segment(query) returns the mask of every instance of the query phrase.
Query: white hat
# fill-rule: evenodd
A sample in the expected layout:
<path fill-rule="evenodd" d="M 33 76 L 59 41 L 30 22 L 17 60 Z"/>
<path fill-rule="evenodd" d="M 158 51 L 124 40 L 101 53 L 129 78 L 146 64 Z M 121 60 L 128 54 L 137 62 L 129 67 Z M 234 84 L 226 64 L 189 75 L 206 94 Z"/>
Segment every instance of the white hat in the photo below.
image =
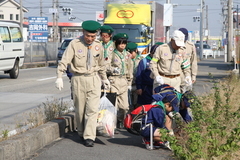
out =
<path fill-rule="evenodd" d="M 183 46 L 184 48 L 185 44 L 184 42 L 185 36 L 181 31 L 177 30 L 176 30 L 173 32 L 172 39 L 175 40 L 176 45 L 180 47 L 182 47 Z"/>

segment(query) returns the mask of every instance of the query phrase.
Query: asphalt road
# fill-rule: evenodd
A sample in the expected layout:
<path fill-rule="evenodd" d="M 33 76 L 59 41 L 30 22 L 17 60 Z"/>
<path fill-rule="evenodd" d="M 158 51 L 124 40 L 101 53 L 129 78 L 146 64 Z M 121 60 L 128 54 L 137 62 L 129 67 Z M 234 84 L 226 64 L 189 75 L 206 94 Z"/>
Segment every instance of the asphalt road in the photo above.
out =
<path fill-rule="evenodd" d="M 18 126 L 22 126 L 26 125 L 27 119 L 26 121 L 28 115 L 30 111 L 34 112 L 33 109 L 40 105 L 44 102 L 48 101 L 52 101 L 55 99 L 61 99 L 61 98 L 65 101 L 71 102 L 70 97 L 70 84 L 67 76 L 65 75 L 63 78 L 64 82 L 64 86 L 63 90 L 59 91 L 55 86 L 56 74 L 56 67 L 45 67 L 41 68 L 21 69 L 18 79 L 10 79 L 8 74 L 4 74 L 3 72 L 0 72 L 0 131 L 5 130 L 10 131 L 14 129 Z"/>

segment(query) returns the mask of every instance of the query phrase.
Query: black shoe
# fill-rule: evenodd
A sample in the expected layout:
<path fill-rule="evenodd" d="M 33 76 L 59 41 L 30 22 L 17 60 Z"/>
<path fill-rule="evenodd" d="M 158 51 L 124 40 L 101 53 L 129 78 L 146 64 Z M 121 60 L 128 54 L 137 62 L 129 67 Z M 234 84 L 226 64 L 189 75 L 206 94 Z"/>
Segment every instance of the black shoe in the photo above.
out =
<path fill-rule="evenodd" d="M 93 140 L 89 139 L 86 139 L 85 142 L 85 146 L 88 147 L 93 147 L 94 145 L 94 144 Z"/>
<path fill-rule="evenodd" d="M 84 141 L 84 139 L 81 135 L 80 137 L 79 135 L 80 141 Z"/>
<path fill-rule="evenodd" d="M 122 122 L 120 121 L 118 121 L 117 124 L 117 128 L 120 129 L 124 129 L 124 126 Z"/>
<path fill-rule="evenodd" d="M 119 134 L 119 131 L 116 130 L 118 129 L 114 129 L 114 134 Z"/>

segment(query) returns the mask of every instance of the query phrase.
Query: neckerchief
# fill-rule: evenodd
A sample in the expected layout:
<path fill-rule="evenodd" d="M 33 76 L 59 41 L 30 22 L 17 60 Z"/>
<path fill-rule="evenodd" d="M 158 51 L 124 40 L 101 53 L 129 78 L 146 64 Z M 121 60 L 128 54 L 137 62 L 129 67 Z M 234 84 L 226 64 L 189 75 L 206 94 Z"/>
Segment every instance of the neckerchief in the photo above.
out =
<path fill-rule="evenodd" d="M 136 59 L 137 59 L 141 56 L 139 55 L 138 55 L 133 59 L 132 60 L 134 64 L 134 70 L 136 66 Z"/>
<path fill-rule="evenodd" d="M 93 42 L 92 44 L 87 44 L 84 40 L 83 36 L 81 37 L 84 44 L 88 49 L 87 54 L 87 66 L 86 66 L 88 71 L 89 70 L 90 70 L 92 66 L 92 57 L 91 50 Z"/>
<path fill-rule="evenodd" d="M 104 48 L 104 58 L 108 57 L 107 51 L 108 47 L 112 44 L 112 40 L 110 40 L 107 44 L 103 42 L 102 44 Z"/>
<path fill-rule="evenodd" d="M 150 55 L 147 55 L 146 58 L 147 59 L 151 61 L 152 59 Z"/>
<path fill-rule="evenodd" d="M 123 53 L 124 54 L 118 53 L 120 52 L 116 49 L 114 49 L 114 53 L 116 53 L 121 60 L 122 63 L 120 64 L 122 64 L 121 73 L 123 76 L 125 73 L 125 61 L 126 51 L 124 48 Z"/>

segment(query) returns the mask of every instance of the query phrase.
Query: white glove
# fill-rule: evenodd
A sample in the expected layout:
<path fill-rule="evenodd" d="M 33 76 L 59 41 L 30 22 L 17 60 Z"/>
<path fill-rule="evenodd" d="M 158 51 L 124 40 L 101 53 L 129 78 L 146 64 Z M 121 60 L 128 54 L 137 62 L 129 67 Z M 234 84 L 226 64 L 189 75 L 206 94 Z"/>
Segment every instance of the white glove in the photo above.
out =
<path fill-rule="evenodd" d="M 132 90 L 132 86 L 128 86 L 128 90 L 132 91 L 130 90 Z"/>
<path fill-rule="evenodd" d="M 120 74 L 120 68 L 116 67 L 115 69 L 114 67 L 113 73 Z"/>
<path fill-rule="evenodd" d="M 164 84 L 164 80 L 163 80 L 162 76 L 158 76 L 160 75 L 156 76 L 155 80 L 157 80 L 155 81 L 161 85 Z"/>
<path fill-rule="evenodd" d="M 63 90 L 63 79 L 61 78 L 57 78 L 56 83 L 55 81 L 56 88 L 57 88 L 61 91 L 62 88 Z"/>
<path fill-rule="evenodd" d="M 192 80 L 190 76 L 186 76 L 185 79 L 186 85 L 191 86 L 192 84 Z"/>
<path fill-rule="evenodd" d="M 105 90 L 110 90 L 110 83 L 108 79 L 104 80 L 102 80 L 103 85 Z"/>

